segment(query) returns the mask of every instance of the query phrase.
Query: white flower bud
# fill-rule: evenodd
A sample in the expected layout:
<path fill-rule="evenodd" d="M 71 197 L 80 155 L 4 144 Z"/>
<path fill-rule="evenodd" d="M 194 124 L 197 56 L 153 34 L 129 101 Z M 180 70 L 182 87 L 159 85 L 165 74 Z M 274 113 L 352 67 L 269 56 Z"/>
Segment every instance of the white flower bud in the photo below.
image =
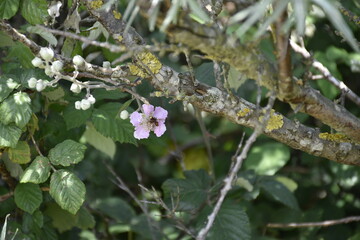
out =
<path fill-rule="evenodd" d="M 28 80 L 28 84 L 29 88 L 35 88 L 37 83 L 37 79 L 33 77 Z"/>
<path fill-rule="evenodd" d="M 71 88 L 70 86 L 70 91 L 74 92 L 75 93 L 80 93 L 82 88 L 82 86 L 76 83 L 72 83 Z"/>
<path fill-rule="evenodd" d="M 35 57 L 31 62 L 33 66 L 38 67 L 39 67 L 43 66 L 43 62 L 39 57 Z"/>
<path fill-rule="evenodd" d="M 82 110 L 86 110 L 90 108 L 91 106 L 90 100 L 89 102 L 87 99 L 83 99 L 82 101 L 81 99 L 81 104 L 80 105 Z"/>
<path fill-rule="evenodd" d="M 124 110 L 120 112 L 120 118 L 124 120 L 128 119 L 129 115 L 129 112 L 126 110 Z"/>
<path fill-rule="evenodd" d="M 54 57 L 54 53 L 52 49 L 43 47 L 40 50 L 40 55 L 44 60 L 49 61 Z"/>
<path fill-rule="evenodd" d="M 54 76 L 54 73 L 50 66 L 49 66 L 45 68 L 45 71 L 44 71 L 47 76 L 52 77 Z"/>
<path fill-rule="evenodd" d="M 93 105 L 96 101 L 96 99 L 92 96 L 94 95 L 90 95 L 87 99 L 90 103 L 91 104 Z"/>
<path fill-rule="evenodd" d="M 53 72 L 60 72 L 63 68 L 63 63 L 61 61 L 57 60 L 58 61 L 54 61 L 52 64 L 51 69 Z"/>
<path fill-rule="evenodd" d="M 46 84 L 45 86 L 43 79 L 42 81 L 41 79 L 37 81 L 36 85 L 36 89 L 39 93 L 40 92 L 46 88 Z"/>
<path fill-rule="evenodd" d="M 81 102 L 80 101 L 76 101 L 75 104 L 75 109 L 80 110 L 81 108 Z"/>
<path fill-rule="evenodd" d="M 62 5 L 63 4 L 59 1 L 49 7 L 48 11 L 47 9 L 49 15 L 53 18 L 55 18 L 59 16 L 60 14 L 60 8 Z"/>
<path fill-rule="evenodd" d="M 84 64 L 85 60 L 79 55 L 77 55 L 73 57 L 73 62 L 76 66 L 80 66 Z"/>
<path fill-rule="evenodd" d="M 104 61 L 103 63 L 103 67 L 106 68 L 111 68 L 111 65 L 109 61 Z"/>

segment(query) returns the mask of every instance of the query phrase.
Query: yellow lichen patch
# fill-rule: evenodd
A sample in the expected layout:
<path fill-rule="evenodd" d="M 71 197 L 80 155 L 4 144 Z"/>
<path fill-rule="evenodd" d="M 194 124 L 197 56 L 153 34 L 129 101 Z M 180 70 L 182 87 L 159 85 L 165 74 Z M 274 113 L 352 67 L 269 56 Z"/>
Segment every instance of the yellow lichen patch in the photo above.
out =
<path fill-rule="evenodd" d="M 90 8 L 92 9 L 96 9 L 100 8 L 103 4 L 103 1 L 101 0 L 96 0 L 91 2 L 90 3 Z"/>
<path fill-rule="evenodd" d="M 267 124 L 266 129 L 268 131 L 270 131 L 278 129 L 282 127 L 284 123 L 283 120 L 283 116 L 281 115 L 276 114 L 274 110 L 272 109 L 270 113 L 270 117 Z M 260 123 L 261 121 L 262 123 L 263 117 L 262 115 L 259 119 Z"/>
<path fill-rule="evenodd" d="M 121 13 L 116 10 L 113 10 L 113 14 L 116 19 L 120 19 L 122 17 Z"/>
<path fill-rule="evenodd" d="M 251 109 L 244 107 L 246 108 L 244 108 L 237 112 L 237 116 L 240 117 L 244 117 L 249 113 L 251 112 Z"/>
<path fill-rule="evenodd" d="M 335 133 L 333 134 L 325 132 L 326 133 L 321 133 L 319 134 L 319 138 L 330 141 L 339 143 L 342 142 L 351 142 L 351 140 L 343 134 L 339 133 Z"/>
<path fill-rule="evenodd" d="M 138 60 L 139 58 L 139 62 L 137 65 L 133 64 L 129 64 L 130 71 L 132 74 L 143 78 L 150 77 L 150 74 L 146 71 L 150 70 L 153 74 L 158 74 L 162 66 L 161 62 L 150 52 L 142 52 L 137 55 Z"/>

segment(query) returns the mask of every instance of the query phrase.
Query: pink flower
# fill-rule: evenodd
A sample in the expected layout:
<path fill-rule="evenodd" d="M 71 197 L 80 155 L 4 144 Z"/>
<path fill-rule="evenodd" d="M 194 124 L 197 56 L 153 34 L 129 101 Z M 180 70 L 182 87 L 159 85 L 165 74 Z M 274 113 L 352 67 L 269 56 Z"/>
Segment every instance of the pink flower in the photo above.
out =
<path fill-rule="evenodd" d="M 134 137 L 138 139 L 144 139 L 149 137 L 150 131 L 153 131 L 158 138 L 166 131 L 165 120 L 167 118 L 168 112 L 164 109 L 160 107 L 154 107 L 153 105 L 143 104 L 142 107 L 144 113 L 134 112 L 130 115 L 130 121 L 135 128 Z"/>

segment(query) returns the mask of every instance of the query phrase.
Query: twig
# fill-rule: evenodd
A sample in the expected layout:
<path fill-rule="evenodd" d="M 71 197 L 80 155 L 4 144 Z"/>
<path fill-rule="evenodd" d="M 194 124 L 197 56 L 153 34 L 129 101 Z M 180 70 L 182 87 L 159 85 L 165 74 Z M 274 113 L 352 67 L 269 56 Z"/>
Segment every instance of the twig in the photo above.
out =
<path fill-rule="evenodd" d="M 14 193 L 13 192 L 9 192 L 0 196 L 0 202 L 2 202 L 13 196 Z"/>
<path fill-rule="evenodd" d="M 109 42 L 100 42 L 93 40 L 90 39 L 86 37 L 82 36 L 69 32 L 63 31 L 47 28 L 43 26 L 39 25 L 36 26 L 41 29 L 56 35 L 58 35 L 70 38 L 81 41 L 88 44 L 92 45 L 109 49 L 112 52 L 125 52 L 126 50 L 126 48 L 124 46 L 120 46 L 108 43 Z"/>
<path fill-rule="evenodd" d="M 143 212 L 147 218 L 148 219 L 149 227 L 150 229 L 153 229 L 154 225 L 153 226 L 154 223 L 148 211 L 147 207 L 142 204 L 142 203 L 129 188 L 121 178 L 119 175 L 117 175 L 110 165 L 107 162 L 103 161 L 109 172 L 115 177 L 116 181 L 117 182 L 114 182 L 118 187 L 126 192 L 137 204 Z M 154 235 L 152 230 L 151 231 L 152 235 L 152 239 L 156 239 Z"/>
<path fill-rule="evenodd" d="M 339 224 L 343 224 L 351 222 L 360 221 L 360 216 L 352 216 L 350 217 L 343 218 L 341 219 L 333 220 L 329 220 L 318 222 L 314 222 L 294 223 L 269 223 L 265 226 L 268 228 L 296 228 L 315 227 L 326 227 Z"/>
<path fill-rule="evenodd" d="M 36 142 L 33 136 L 34 135 L 31 135 L 31 139 L 34 145 L 36 150 L 40 156 L 44 156 L 40 150 L 39 147 Z"/>
<path fill-rule="evenodd" d="M 232 188 L 232 184 L 237 175 L 238 172 L 241 167 L 243 160 L 247 157 L 247 153 L 248 153 L 252 145 L 255 141 L 257 137 L 261 134 L 270 116 L 270 111 L 272 107 L 275 100 L 274 93 L 269 99 L 269 100 L 263 122 L 259 124 L 254 130 L 254 131 L 247 141 L 240 155 L 236 156 L 236 161 L 234 165 L 230 170 L 229 174 L 224 180 L 224 185 L 221 190 L 219 199 L 217 201 L 212 213 L 208 216 L 208 220 L 206 224 L 199 232 L 195 240 L 204 240 L 209 231 L 213 224 L 218 213 L 225 198 L 227 194 Z M 241 145 L 238 146 L 241 147 Z"/>
<path fill-rule="evenodd" d="M 324 78 L 326 79 L 332 84 L 343 92 L 346 96 L 349 99 L 359 106 L 360 106 L 360 97 L 358 96 L 341 81 L 340 81 L 332 75 L 331 74 L 330 72 L 323 64 L 316 60 L 312 60 L 312 66 L 319 71 L 320 71 Z M 310 53 L 304 48 L 300 46 L 293 41 L 290 41 L 290 44 L 294 51 L 302 55 L 305 59 L 309 60 L 313 58 L 312 57 Z"/>

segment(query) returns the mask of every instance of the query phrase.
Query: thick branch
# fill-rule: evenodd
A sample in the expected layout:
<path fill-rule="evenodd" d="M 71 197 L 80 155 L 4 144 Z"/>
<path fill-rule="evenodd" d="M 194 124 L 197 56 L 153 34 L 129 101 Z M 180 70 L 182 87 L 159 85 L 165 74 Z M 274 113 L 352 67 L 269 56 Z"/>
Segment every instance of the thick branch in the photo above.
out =
<path fill-rule="evenodd" d="M 243 99 L 232 96 L 226 92 L 214 87 L 210 87 L 197 81 L 193 83 L 184 79 L 184 74 L 180 74 L 169 67 L 163 65 L 159 72 L 152 77 L 151 82 L 155 87 L 163 92 L 166 96 L 171 97 L 175 100 L 183 100 L 191 103 L 200 109 L 223 117 L 235 123 L 252 128 L 255 128 L 258 121 L 258 113 L 262 109 L 256 109 L 255 105 Z M 271 89 L 275 89 L 276 75 L 270 64 L 265 61 L 254 49 L 242 47 L 234 48 L 227 46 L 221 38 L 207 38 L 183 29 L 171 31 L 174 40 L 185 43 L 193 48 L 198 49 L 208 54 L 211 58 L 229 63 L 236 67 L 247 74 L 253 79 L 257 79 L 260 75 L 263 80 L 262 84 L 265 85 Z M 345 142 L 340 143 L 328 141 L 320 138 L 318 132 L 297 122 L 288 119 L 276 113 L 281 123 L 278 128 L 270 130 L 265 130 L 265 134 L 280 142 L 284 143 L 293 148 L 298 149 L 313 155 L 323 157 L 338 162 L 347 164 L 360 165 L 360 146 L 351 143 Z M 313 104 L 304 104 L 303 108 L 310 109 L 321 103 L 318 110 L 327 117 L 333 115 L 328 108 L 337 112 L 336 116 L 339 122 L 351 118 L 344 123 L 350 122 L 348 126 L 357 125 L 352 122 L 359 123 L 357 119 L 340 106 L 334 104 L 329 100 L 323 97 L 314 90 L 303 87 L 299 87 L 304 93 L 305 99 Z M 116 36 L 123 34 L 118 26 L 122 26 L 127 25 L 120 19 L 114 18 L 111 13 L 108 13 L 102 10 L 96 10 L 88 8 L 91 14 L 101 22 L 108 31 Z M 130 28 L 128 32 L 131 36 L 130 37 L 124 36 L 129 41 L 135 37 L 136 41 L 126 43 L 127 47 L 136 48 L 138 43 L 143 39 Z M 352 133 L 360 139 L 359 134 L 354 134 L 354 129 L 359 129 L 360 133 L 360 126 L 352 129 Z"/>
<path fill-rule="evenodd" d="M 277 75 L 273 67 L 252 47 L 238 46 L 232 46 L 224 40 L 222 36 L 214 38 L 204 36 L 200 36 L 187 29 L 181 28 L 173 28 L 168 32 L 173 41 L 182 43 L 188 45 L 190 48 L 199 50 L 206 54 L 211 59 L 225 62 L 233 66 L 251 79 L 257 79 L 261 78 L 260 84 L 271 90 L 277 90 Z M 302 86 L 296 83 L 292 85 L 293 89 L 291 99 L 287 100 L 293 107 L 318 119 L 339 132 L 346 134 L 350 138 L 357 142 L 360 142 L 360 120 L 350 113 L 344 107 L 333 102 L 323 96 L 316 90 L 308 86 Z"/>

